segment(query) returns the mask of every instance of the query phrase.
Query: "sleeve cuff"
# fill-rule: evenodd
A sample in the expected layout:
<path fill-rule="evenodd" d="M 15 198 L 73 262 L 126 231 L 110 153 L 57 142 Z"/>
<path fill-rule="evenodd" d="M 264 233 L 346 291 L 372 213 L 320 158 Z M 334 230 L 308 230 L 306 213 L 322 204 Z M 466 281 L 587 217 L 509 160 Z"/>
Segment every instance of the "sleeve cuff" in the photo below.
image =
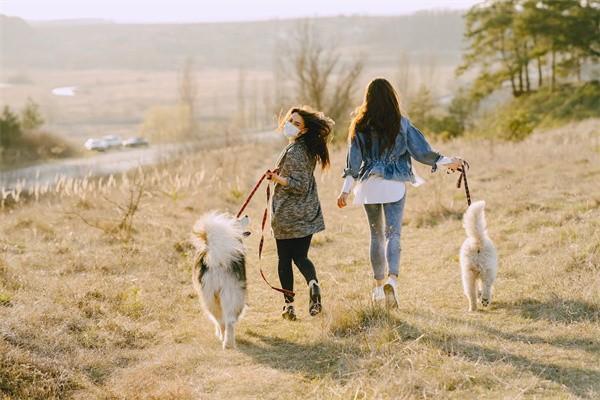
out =
<path fill-rule="evenodd" d="M 351 190 L 354 184 L 354 178 L 350 175 L 349 175 L 345 177 L 344 183 L 342 188 L 342 192 L 345 193 L 350 193 Z"/>
<path fill-rule="evenodd" d="M 451 158 L 443 156 L 439 156 L 441 157 L 436 161 L 436 165 L 439 167 L 445 165 L 450 164 L 454 161 Z"/>
<path fill-rule="evenodd" d="M 451 158 L 440 155 L 439 156 L 438 158 L 432 167 L 431 172 L 436 172 L 437 168 L 442 166 L 445 165 L 452 163 L 452 159 Z"/>
<path fill-rule="evenodd" d="M 355 174 L 352 169 L 348 168 L 345 168 L 342 175 L 342 178 L 352 177 L 352 178 L 356 179 L 358 178 L 358 174 Z"/>

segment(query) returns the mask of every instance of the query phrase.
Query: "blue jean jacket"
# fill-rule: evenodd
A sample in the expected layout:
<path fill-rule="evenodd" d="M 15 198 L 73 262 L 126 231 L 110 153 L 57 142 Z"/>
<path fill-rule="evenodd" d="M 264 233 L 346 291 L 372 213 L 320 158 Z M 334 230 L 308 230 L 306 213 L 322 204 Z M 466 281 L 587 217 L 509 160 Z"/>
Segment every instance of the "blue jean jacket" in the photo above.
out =
<path fill-rule="evenodd" d="M 412 171 L 411 158 L 432 167 L 432 172 L 436 171 L 436 163 L 442 156 L 437 152 L 433 150 L 421 132 L 406 118 L 402 116 L 400 133 L 396 137 L 395 144 L 380 154 L 381 141 L 378 135 L 374 135 L 357 131 L 349 146 L 346 165 L 343 173 L 343 177 L 350 175 L 355 179 L 362 181 L 373 175 L 382 177 L 389 180 L 408 181 L 415 183 L 415 178 Z"/>

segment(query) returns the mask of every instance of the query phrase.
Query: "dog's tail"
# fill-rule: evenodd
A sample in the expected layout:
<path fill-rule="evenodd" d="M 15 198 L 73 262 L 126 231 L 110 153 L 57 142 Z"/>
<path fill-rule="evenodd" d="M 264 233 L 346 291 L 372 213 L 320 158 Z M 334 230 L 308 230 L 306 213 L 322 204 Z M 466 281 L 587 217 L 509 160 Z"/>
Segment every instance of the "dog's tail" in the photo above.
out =
<path fill-rule="evenodd" d="M 208 212 L 195 222 L 191 238 L 191 242 L 198 252 L 205 252 L 211 263 L 224 264 L 243 253 L 243 247 L 242 240 L 244 233 L 242 226 L 234 219 L 225 214 L 214 212 Z"/>
<path fill-rule="evenodd" d="M 480 241 L 487 236 L 485 215 L 484 211 L 485 205 L 485 201 L 478 201 L 471 204 L 468 208 L 463 217 L 463 225 L 468 236 L 477 240 Z"/>

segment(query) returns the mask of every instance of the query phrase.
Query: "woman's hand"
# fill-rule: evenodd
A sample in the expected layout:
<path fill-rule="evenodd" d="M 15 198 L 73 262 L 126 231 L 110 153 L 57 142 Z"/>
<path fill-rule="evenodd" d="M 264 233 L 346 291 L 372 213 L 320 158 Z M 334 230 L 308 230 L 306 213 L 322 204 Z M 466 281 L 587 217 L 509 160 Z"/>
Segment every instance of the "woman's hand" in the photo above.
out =
<path fill-rule="evenodd" d="M 273 171 L 267 171 L 266 174 L 266 179 L 270 180 L 274 182 L 283 186 L 287 186 L 288 183 L 286 178 L 284 178 L 279 175 L 278 176 L 277 170 Z"/>
<path fill-rule="evenodd" d="M 339 208 L 343 208 L 346 207 L 347 203 L 347 200 L 349 193 L 341 192 L 337 200 L 337 204 Z"/>
<path fill-rule="evenodd" d="M 452 172 L 454 172 L 462 169 L 466 161 L 459 157 L 451 157 L 452 163 L 444 165 Z"/>

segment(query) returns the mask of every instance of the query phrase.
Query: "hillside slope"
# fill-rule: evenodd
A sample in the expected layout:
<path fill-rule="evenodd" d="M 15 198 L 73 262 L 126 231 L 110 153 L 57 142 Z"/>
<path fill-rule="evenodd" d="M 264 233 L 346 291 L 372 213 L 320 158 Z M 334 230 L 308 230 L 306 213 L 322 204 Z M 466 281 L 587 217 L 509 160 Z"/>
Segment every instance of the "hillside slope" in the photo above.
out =
<path fill-rule="evenodd" d="M 589 120 L 549 132 L 534 134 L 519 144 L 460 140 L 438 146 L 446 154 L 460 154 L 471 162 L 469 181 L 473 198 L 486 200 L 489 231 L 499 250 L 500 267 L 492 309 L 468 314 L 460 283 L 458 250 L 464 237 L 460 219 L 466 205 L 463 192 L 455 188 L 455 175 L 421 173 L 428 181 L 424 187 L 409 189 L 403 229 L 399 311 L 389 312 L 370 303 L 371 276 L 368 258 L 368 228 L 361 208 L 337 209 L 334 200 L 340 188 L 344 151 L 334 151 L 332 170 L 317 177 L 327 230 L 315 237 L 311 254 L 323 286 L 325 313 L 313 319 L 307 313 L 307 292 L 297 274 L 299 322 L 285 322 L 279 315 L 282 299 L 261 281 L 256 254 L 264 195 L 260 191 L 249 210 L 255 232 L 248 242 L 249 309 L 239 326 L 238 350 L 223 352 L 199 307 L 190 282 L 191 255 L 186 241 L 195 218 L 208 209 L 235 211 L 260 173 L 271 164 L 282 144 L 208 152 L 144 174 L 146 189 L 133 223 L 133 240 L 123 242 L 120 234 L 107 235 L 83 222 L 81 218 L 106 230 L 118 215 L 115 204 L 126 204 L 133 179 L 105 184 L 67 185 L 57 196 L 4 209 L 0 215 L 0 391 L 5 398 L 146 399 L 207 399 L 488 398 L 596 398 L 600 397 L 600 168 L 600 120 Z M 276 257 L 272 238 L 268 236 L 263 267 L 271 280 L 276 281 Z"/>

